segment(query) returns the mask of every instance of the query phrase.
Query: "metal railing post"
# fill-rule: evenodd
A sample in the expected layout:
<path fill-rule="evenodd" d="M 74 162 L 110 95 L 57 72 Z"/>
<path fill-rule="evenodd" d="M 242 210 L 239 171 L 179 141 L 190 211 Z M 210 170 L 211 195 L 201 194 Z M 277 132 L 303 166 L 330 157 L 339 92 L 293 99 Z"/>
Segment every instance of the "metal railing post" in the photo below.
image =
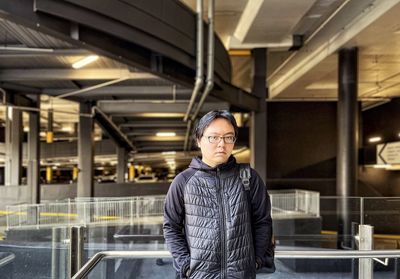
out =
<path fill-rule="evenodd" d="M 73 226 L 70 228 L 70 232 L 69 255 L 69 269 L 70 277 L 71 277 L 78 272 L 83 265 L 84 259 L 84 251 L 85 227 L 81 226 Z"/>
<path fill-rule="evenodd" d="M 366 251 L 374 250 L 373 249 L 373 238 L 374 228 L 373 226 L 365 225 L 359 225 L 359 250 Z M 360 259 L 359 262 L 359 279 L 372 279 L 373 277 L 373 260 L 371 259 Z"/>
<path fill-rule="evenodd" d="M 52 230 L 52 249 L 51 268 L 51 278 L 55 279 L 58 278 L 59 278 L 59 258 L 58 243 L 60 243 L 60 235 L 58 232 L 59 228 L 53 227 Z"/>

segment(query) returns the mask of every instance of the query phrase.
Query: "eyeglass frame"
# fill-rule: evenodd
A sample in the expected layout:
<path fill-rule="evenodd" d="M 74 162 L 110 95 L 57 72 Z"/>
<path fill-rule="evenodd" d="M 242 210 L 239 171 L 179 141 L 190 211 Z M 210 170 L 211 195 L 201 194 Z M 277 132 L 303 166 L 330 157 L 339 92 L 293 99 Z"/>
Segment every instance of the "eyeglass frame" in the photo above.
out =
<path fill-rule="evenodd" d="M 234 144 L 236 142 L 237 138 L 236 136 L 215 136 L 217 135 L 211 136 L 207 136 L 203 135 L 202 137 L 205 137 L 211 145 L 212 144 L 216 144 L 221 142 L 222 139 L 224 143 L 225 144 Z M 219 138 L 218 141 L 214 142 L 211 142 L 211 139 L 209 139 L 214 137 L 218 137 Z M 233 142 L 227 142 L 226 139 L 231 137 L 233 138 Z"/>

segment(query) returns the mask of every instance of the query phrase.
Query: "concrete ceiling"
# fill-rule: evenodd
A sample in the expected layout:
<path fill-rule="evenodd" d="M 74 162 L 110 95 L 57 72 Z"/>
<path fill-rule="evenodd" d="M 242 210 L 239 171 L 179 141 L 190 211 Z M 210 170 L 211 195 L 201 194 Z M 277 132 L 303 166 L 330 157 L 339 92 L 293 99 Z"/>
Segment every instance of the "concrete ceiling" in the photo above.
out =
<path fill-rule="evenodd" d="M 227 49 L 231 50 L 231 59 L 233 72 L 232 81 L 236 85 L 250 92 L 252 84 L 252 64 L 250 50 L 254 48 L 268 48 L 267 79 L 270 94 L 267 98 L 276 100 L 285 99 L 324 99 L 335 100 L 337 96 L 337 51 L 344 47 L 359 47 L 359 95 L 366 105 L 377 103 L 385 99 L 400 96 L 400 25 L 397 20 L 400 9 L 400 0 L 216 0 L 216 31 Z M 43 34 L 4 19 L 0 19 L 0 86 L 8 90 L 42 95 L 42 129 L 46 128 L 47 109 L 55 110 L 55 130 L 62 136 L 76 125 L 78 118 L 78 104 L 64 97 L 79 97 L 109 105 L 109 115 L 118 127 L 134 141 L 142 152 L 171 151 L 184 145 L 185 124 L 181 119 L 184 113 L 181 107 L 188 102 L 192 88 L 186 88 L 102 56 L 95 62 L 80 70 L 71 70 L 71 64 L 91 53 L 84 49 L 78 49 L 68 43 Z M 177 135 L 173 138 L 166 138 L 164 143 L 154 139 L 154 133 L 166 127 L 176 127 Z M 298 51 L 288 51 L 294 45 L 293 35 L 303 36 L 304 44 Z M 132 99 L 136 102 L 126 111 L 118 113 L 119 102 Z M 195 9 L 196 0 L 181 0 L 190 8 Z M 207 104 L 214 102 L 217 107 L 225 106 L 210 96 Z M 151 127 L 134 127 L 135 123 L 151 123 Z M 208 1 L 203 1 L 206 13 Z M 232 50 L 244 50 L 239 55 Z M 146 114 L 142 108 L 151 108 Z M 170 108 L 177 108 L 172 114 Z"/>
<path fill-rule="evenodd" d="M 218 0 L 216 4 L 216 31 L 228 49 L 233 50 L 241 49 L 250 50 L 255 47 L 268 47 L 268 68 L 269 99 L 337 99 L 337 51 L 345 47 L 359 47 L 359 98 L 363 99 L 365 104 L 375 103 L 382 99 L 400 96 L 399 78 L 400 74 L 399 62 L 400 26 L 398 19 L 400 5 L 398 0 L 391 1 L 367 0 L 363 1 L 351 0 L 284 0 L 258 0 L 240 1 Z M 251 90 L 252 80 L 252 62 L 249 53 L 237 55 L 232 50 L 233 83 L 247 90 Z M 303 35 L 304 45 L 299 51 L 287 51 L 293 42 L 292 35 Z M 195 0 L 183 0 L 190 7 L 195 8 Z"/>

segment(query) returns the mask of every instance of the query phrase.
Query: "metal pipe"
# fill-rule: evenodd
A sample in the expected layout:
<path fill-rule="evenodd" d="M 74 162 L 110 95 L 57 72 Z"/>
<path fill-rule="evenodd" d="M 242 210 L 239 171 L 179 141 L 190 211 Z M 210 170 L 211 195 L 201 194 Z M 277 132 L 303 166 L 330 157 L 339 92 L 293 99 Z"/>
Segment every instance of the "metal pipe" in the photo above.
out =
<path fill-rule="evenodd" d="M 7 94 L 5 90 L 4 89 L 0 87 L 0 93 L 2 93 L 2 104 L 1 102 L 2 105 L 6 105 L 6 94 Z"/>
<path fill-rule="evenodd" d="M 203 59 L 204 53 L 203 46 L 204 42 L 203 21 L 203 0 L 197 0 L 197 35 L 196 68 L 196 79 L 194 87 L 187 111 L 184 117 L 184 122 L 188 121 L 189 117 L 191 111 L 197 96 L 202 87 L 204 83 L 203 79 L 204 71 Z"/>
<path fill-rule="evenodd" d="M 300 259 L 298 258 L 307 259 L 343 259 L 366 258 L 399 258 L 399 250 L 376 250 L 370 251 L 348 250 L 324 250 L 318 251 L 312 250 L 300 251 L 302 250 L 289 251 L 291 250 L 281 251 L 275 251 L 275 259 Z M 72 279 L 82 279 L 86 277 L 103 258 L 141 258 L 139 259 L 148 258 L 171 258 L 169 251 L 104 251 L 96 254 L 83 266 L 81 270 L 72 277 Z"/>
<path fill-rule="evenodd" d="M 0 260 L 0 267 L 3 267 L 10 263 L 14 261 L 15 257 L 15 254 L 11 254 L 5 257 Z"/>
<path fill-rule="evenodd" d="M 189 142 L 190 140 L 190 135 L 192 120 L 189 120 L 187 123 L 186 133 L 185 138 L 184 147 L 183 151 L 187 151 Z"/>
<path fill-rule="evenodd" d="M 215 54 L 214 31 L 214 20 L 215 0 L 208 0 L 208 19 L 209 23 L 208 32 L 208 47 L 207 80 L 207 84 L 205 89 L 194 113 L 191 118 L 193 122 L 196 118 L 207 97 L 213 88 L 214 86 L 214 58 Z"/>

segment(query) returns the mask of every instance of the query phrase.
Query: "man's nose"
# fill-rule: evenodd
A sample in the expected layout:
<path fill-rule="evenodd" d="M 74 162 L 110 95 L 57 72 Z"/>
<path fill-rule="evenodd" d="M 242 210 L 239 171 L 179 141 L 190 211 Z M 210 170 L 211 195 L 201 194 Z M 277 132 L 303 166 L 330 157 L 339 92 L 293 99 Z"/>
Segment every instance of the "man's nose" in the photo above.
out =
<path fill-rule="evenodd" d="M 225 144 L 224 138 L 220 138 L 219 143 L 218 141 L 218 146 L 224 146 Z"/>

